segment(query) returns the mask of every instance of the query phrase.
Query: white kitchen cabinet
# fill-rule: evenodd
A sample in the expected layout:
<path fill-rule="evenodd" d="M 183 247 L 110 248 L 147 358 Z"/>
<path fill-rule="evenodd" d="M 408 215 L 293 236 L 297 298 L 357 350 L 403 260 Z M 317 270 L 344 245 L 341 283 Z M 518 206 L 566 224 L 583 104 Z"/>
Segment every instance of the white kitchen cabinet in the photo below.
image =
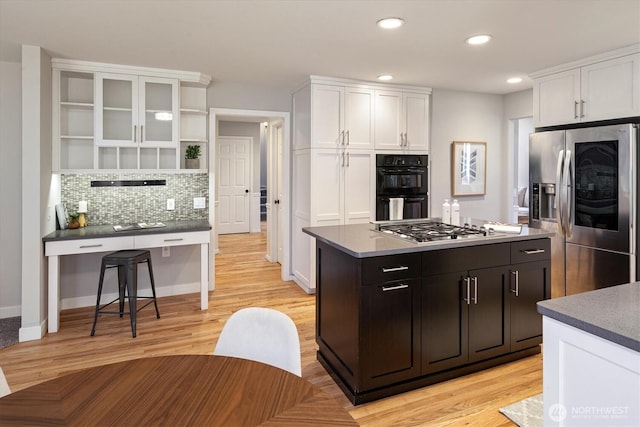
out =
<path fill-rule="evenodd" d="M 61 169 L 89 169 L 93 167 L 94 138 L 94 78 L 93 73 L 88 73 L 54 70 L 54 104 L 59 108 L 54 108 L 54 115 L 52 125 L 54 139 L 57 143 L 59 156 L 54 156 L 54 170 Z"/>
<path fill-rule="evenodd" d="M 207 88 L 187 85 L 181 85 L 180 92 L 180 168 L 185 169 L 185 154 L 186 148 L 190 145 L 199 145 L 201 150 L 200 163 L 200 170 L 207 170 L 208 148 L 208 138 L 207 134 L 208 124 L 208 115 L 206 98 Z"/>
<path fill-rule="evenodd" d="M 312 104 L 311 111 L 312 135 L 311 144 L 312 148 L 331 148 L 335 147 L 372 148 L 373 144 L 373 90 L 364 88 L 312 84 Z"/>
<path fill-rule="evenodd" d="M 377 129 L 393 129 L 388 132 L 408 142 L 403 145 L 398 142 L 391 147 L 397 152 L 416 151 L 428 152 L 429 112 L 429 101 L 431 90 L 427 88 L 396 86 L 317 76 L 312 76 L 309 80 L 294 92 L 292 98 L 292 149 L 292 245 L 294 249 L 291 260 L 294 279 L 307 292 L 315 291 L 315 241 L 301 231 L 302 227 L 312 226 L 366 223 L 375 219 L 375 206 L 376 188 L 375 166 L 377 145 Z M 377 110 L 377 93 L 398 93 L 397 101 L 390 97 L 388 114 L 381 114 L 382 109 Z"/>
<path fill-rule="evenodd" d="M 636 48 L 620 50 L 582 61 L 531 74 L 534 81 L 534 125 L 539 127 L 631 117 L 640 115 L 640 53 L 628 53 Z"/>
<path fill-rule="evenodd" d="M 417 93 L 383 90 L 375 90 L 375 113 L 374 117 L 375 123 L 375 150 L 400 150 L 404 152 L 419 151 L 427 154 L 429 147 L 429 101 L 430 95 L 425 93 Z"/>
<path fill-rule="evenodd" d="M 178 152 L 178 125 L 179 109 L 178 96 L 179 80 L 122 74 L 96 73 L 96 141 L 95 162 L 99 169 L 176 169 L 179 163 Z"/>
<path fill-rule="evenodd" d="M 53 59 L 53 92 L 52 96 L 53 132 L 53 171 L 140 170 L 179 170 L 183 163 L 185 147 L 180 141 L 200 144 L 206 160 L 207 135 L 206 89 L 211 77 L 198 73 L 59 59 Z M 190 107 L 180 107 L 183 96 Z M 192 96 L 191 85 L 198 95 Z M 182 118 L 195 115 L 195 120 Z M 183 87 L 190 87 L 181 92 Z"/>
<path fill-rule="evenodd" d="M 348 224 L 368 222 L 375 217 L 375 156 L 372 150 L 350 150 L 320 149 L 311 151 L 311 197 L 311 226 Z"/>

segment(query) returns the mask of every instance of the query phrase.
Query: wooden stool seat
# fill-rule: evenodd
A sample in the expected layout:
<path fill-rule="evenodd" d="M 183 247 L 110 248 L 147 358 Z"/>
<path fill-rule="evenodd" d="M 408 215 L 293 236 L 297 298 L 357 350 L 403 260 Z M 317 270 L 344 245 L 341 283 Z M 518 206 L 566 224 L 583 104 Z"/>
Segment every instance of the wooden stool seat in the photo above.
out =
<path fill-rule="evenodd" d="M 102 260 L 99 283 L 93 326 L 91 332 L 91 336 L 94 336 L 98 315 L 99 313 L 108 314 L 118 314 L 122 317 L 128 313 L 130 317 L 132 336 L 136 338 L 136 313 L 148 305 L 154 303 L 157 318 L 160 318 L 156 299 L 155 286 L 150 251 L 146 250 L 121 250 L 104 256 Z M 119 297 L 101 307 L 100 303 L 103 286 L 104 276 L 106 269 L 114 267 L 118 267 L 118 279 Z M 139 263 L 147 263 L 152 293 L 153 296 L 137 296 L 137 271 Z M 105 309 L 116 301 L 119 302 L 119 311 L 106 311 Z M 152 299 L 141 307 L 137 308 L 137 299 Z M 129 312 L 124 312 L 124 301 L 127 297 L 129 304 Z"/>

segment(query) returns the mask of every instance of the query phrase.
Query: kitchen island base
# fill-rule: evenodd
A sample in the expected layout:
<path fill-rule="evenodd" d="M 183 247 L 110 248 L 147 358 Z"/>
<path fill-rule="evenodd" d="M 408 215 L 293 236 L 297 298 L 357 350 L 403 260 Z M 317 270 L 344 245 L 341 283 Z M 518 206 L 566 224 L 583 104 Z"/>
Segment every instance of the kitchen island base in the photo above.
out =
<path fill-rule="evenodd" d="M 395 384 L 391 384 L 382 388 L 364 391 L 353 390 L 349 386 L 334 369 L 332 363 L 339 363 L 335 356 L 329 353 L 326 358 L 321 351 L 317 351 L 317 359 L 323 367 L 340 388 L 353 405 L 358 405 L 420 388 L 459 377 L 528 357 L 541 353 L 541 347 L 537 346 L 473 364 L 460 367 Z"/>
<path fill-rule="evenodd" d="M 539 353 L 542 340 L 542 320 L 535 303 L 550 297 L 550 240 L 535 235 L 528 239 L 489 241 L 471 245 L 441 247 L 431 250 L 429 246 L 414 245 L 410 251 L 361 256 L 316 234 L 316 341 L 318 345 L 317 358 L 354 404 L 363 403 L 450 379 Z M 374 239 L 391 237 L 374 235 Z"/>

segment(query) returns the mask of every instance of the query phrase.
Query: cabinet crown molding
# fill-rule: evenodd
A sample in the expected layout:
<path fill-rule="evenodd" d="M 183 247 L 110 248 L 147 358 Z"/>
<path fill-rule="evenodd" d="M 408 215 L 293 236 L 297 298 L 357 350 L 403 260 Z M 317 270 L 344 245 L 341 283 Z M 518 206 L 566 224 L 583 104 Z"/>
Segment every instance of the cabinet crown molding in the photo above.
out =
<path fill-rule="evenodd" d="M 105 72 L 125 74 L 143 75 L 153 77 L 174 78 L 180 80 L 181 83 L 190 83 L 195 85 L 207 87 L 211 81 L 211 76 L 202 73 L 177 70 L 136 66 L 115 64 L 76 60 L 57 58 L 53 58 L 51 61 L 53 69 L 58 69 L 72 71 L 95 72 Z"/>
<path fill-rule="evenodd" d="M 534 72 L 529 74 L 529 77 L 533 79 L 565 71 L 600 62 L 628 55 L 640 53 L 640 43 L 636 43 L 631 45 L 578 60 L 562 64 Z"/>
<path fill-rule="evenodd" d="M 385 83 L 381 83 L 357 80 L 324 76 L 310 75 L 308 80 L 301 84 L 292 91 L 295 92 L 310 84 L 317 84 L 334 85 L 356 87 L 372 89 L 394 90 L 401 91 L 408 91 L 416 93 L 431 94 L 432 92 L 432 88 L 427 87 L 404 85 L 400 85 Z"/>

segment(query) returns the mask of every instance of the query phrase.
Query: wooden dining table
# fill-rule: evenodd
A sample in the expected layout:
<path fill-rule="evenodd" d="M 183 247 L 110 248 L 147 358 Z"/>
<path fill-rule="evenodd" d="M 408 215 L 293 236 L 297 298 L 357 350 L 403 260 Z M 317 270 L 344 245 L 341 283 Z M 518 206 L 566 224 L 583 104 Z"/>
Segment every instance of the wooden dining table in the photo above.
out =
<path fill-rule="evenodd" d="M 156 425 L 179 426 L 291 426 L 315 425 L 354 426 L 358 425 L 345 409 L 332 397 L 307 381 L 282 369 L 257 362 L 237 358 L 208 355 L 177 355 L 137 359 L 85 369 L 23 389 L 0 399 L 0 425 L 93 426 L 151 426 Z"/>

